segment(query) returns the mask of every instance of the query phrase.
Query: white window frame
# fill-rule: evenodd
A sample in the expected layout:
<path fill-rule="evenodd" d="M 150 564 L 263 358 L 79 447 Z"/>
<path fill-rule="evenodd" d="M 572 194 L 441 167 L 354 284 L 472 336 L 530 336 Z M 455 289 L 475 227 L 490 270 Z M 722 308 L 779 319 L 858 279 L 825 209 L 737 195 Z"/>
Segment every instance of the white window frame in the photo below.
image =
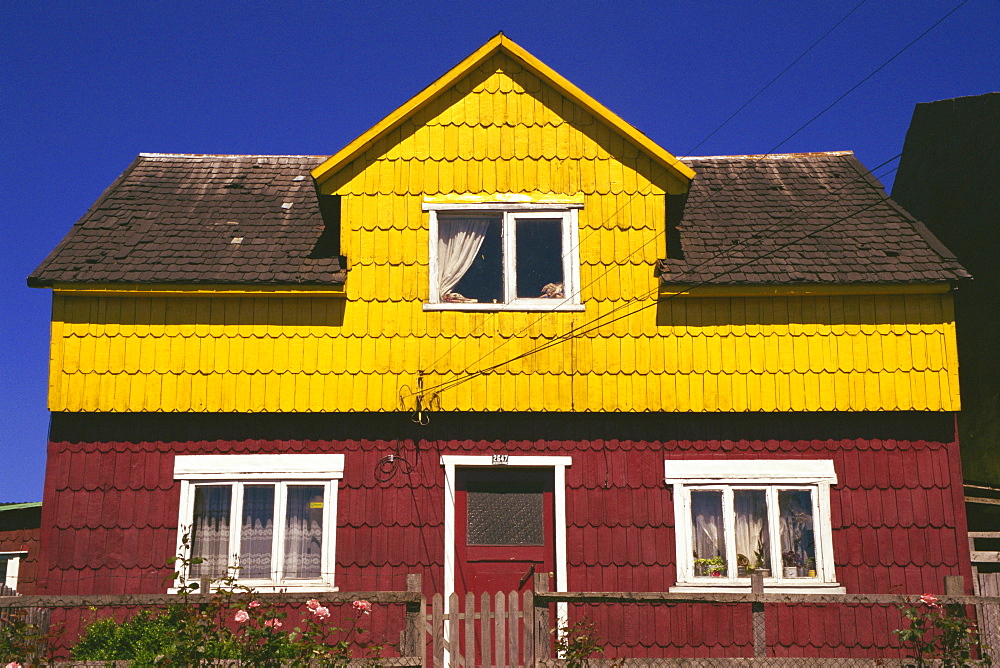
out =
<path fill-rule="evenodd" d="M 198 486 L 230 486 L 232 490 L 229 544 L 230 567 L 238 566 L 240 545 L 240 529 L 243 487 L 248 484 L 275 484 L 275 531 L 272 549 L 272 577 L 268 579 L 239 578 L 239 582 L 262 592 L 292 591 L 299 592 L 337 591 L 334 581 L 338 481 L 344 475 L 344 454 L 269 454 L 265 455 L 179 455 L 175 457 L 174 479 L 181 482 L 176 554 L 190 557 L 191 545 L 184 545 L 184 536 L 190 532 L 193 521 L 195 491 Z M 324 491 L 323 533 L 324 537 L 321 556 L 321 577 L 313 579 L 280 579 L 279 572 L 282 562 L 284 513 L 288 486 L 309 485 L 322 486 Z M 176 593 L 178 589 L 172 588 L 169 593 Z"/>
<path fill-rule="evenodd" d="M 28 553 L 25 551 L 14 551 L 12 552 L 0 552 L 0 560 L 4 560 L 7 562 L 6 575 L 3 584 L 11 590 L 17 591 L 20 561 L 26 557 Z"/>
<path fill-rule="evenodd" d="M 425 203 L 422 210 L 429 213 L 429 300 L 423 307 L 425 311 L 451 310 L 460 311 L 584 311 L 580 299 L 579 225 L 578 211 L 584 205 L 576 203 L 527 203 L 505 202 L 463 203 Z M 441 213 L 472 217 L 478 215 L 500 215 L 502 228 L 504 303 L 454 303 L 441 301 L 439 288 L 438 243 L 439 217 Z M 516 274 L 515 227 L 517 219 L 561 219 L 563 256 L 564 298 L 516 298 Z"/>
<path fill-rule="evenodd" d="M 763 580 L 766 591 L 777 593 L 846 593 L 846 589 L 837 583 L 833 554 L 830 497 L 830 487 L 838 482 L 832 460 L 665 460 L 665 483 L 673 485 L 673 496 L 676 548 L 677 582 L 670 592 L 750 592 L 749 578 L 737 578 L 735 542 L 735 517 L 725 509 L 733 507 L 733 491 L 737 489 L 761 489 L 767 491 L 772 562 L 778 557 L 778 564 L 772 563 L 772 576 Z M 777 529 L 777 494 L 778 490 L 807 490 L 812 491 L 814 532 L 816 547 L 816 578 L 784 578 L 780 563 L 780 533 Z M 726 576 L 716 578 L 696 577 L 694 564 L 690 496 L 692 490 L 723 491 L 724 527 L 729 565 Z"/>

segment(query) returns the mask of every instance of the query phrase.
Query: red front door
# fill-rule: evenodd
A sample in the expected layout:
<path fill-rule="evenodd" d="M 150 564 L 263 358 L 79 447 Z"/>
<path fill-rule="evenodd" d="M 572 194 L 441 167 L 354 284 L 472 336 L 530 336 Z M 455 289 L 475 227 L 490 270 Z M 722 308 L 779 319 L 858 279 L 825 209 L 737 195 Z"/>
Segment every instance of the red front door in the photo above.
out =
<path fill-rule="evenodd" d="M 492 467 L 485 468 L 457 468 L 456 477 L 456 575 L 455 590 L 462 598 L 468 591 L 474 594 L 521 591 L 531 587 L 533 573 L 554 573 L 553 473 L 551 468 Z"/>

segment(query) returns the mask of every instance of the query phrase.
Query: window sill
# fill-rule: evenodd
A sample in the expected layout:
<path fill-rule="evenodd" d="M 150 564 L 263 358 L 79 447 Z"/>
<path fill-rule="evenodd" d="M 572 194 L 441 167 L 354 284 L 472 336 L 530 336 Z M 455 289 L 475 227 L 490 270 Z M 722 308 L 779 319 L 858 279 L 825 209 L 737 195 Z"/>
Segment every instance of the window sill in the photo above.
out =
<path fill-rule="evenodd" d="M 550 300 L 531 302 L 517 302 L 508 304 L 494 303 L 423 303 L 423 311 L 455 311 L 478 312 L 553 312 L 557 311 L 568 312 L 584 312 L 586 307 L 582 304 L 565 303 L 554 300 L 556 304 L 548 303 Z"/>
<path fill-rule="evenodd" d="M 846 594 L 846 588 L 835 582 L 831 583 L 814 581 L 802 582 L 795 582 L 791 580 L 779 580 L 767 577 L 764 581 L 764 592 L 779 594 Z M 726 581 L 717 584 L 698 581 L 680 582 L 676 585 L 669 588 L 669 593 L 751 593 L 750 583 Z"/>
<path fill-rule="evenodd" d="M 295 584 L 284 584 L 262 583 L 258 581 L 243 581 L 239 580 L 235 583 L 237 587 L 247 587 L 257 593 L 328 593 L 339 591 L 339 587 L 319 582 L 315 582 Z M 179 594 L 179 588 L 172 587 L 167 590 L 167 594 Z M 224 590 L 220 587 L 214 586 L 209 589 L 209 593 Z M 195 595 L 203 593 L 199 590 L 195 590 L 190 594 Z"/>

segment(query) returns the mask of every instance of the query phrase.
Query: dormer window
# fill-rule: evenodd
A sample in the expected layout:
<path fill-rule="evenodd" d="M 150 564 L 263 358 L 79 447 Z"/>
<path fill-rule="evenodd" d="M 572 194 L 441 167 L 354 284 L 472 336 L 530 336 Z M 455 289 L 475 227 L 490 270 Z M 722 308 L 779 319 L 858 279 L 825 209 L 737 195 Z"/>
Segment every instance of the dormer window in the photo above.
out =
<path fill-rule="evenodd" d="M 481 203 L 477 204 L 425 204 L 423 209 L 429 212 L 430 250 L 430 292 L 426 310 L 582 310 L 579 297 L 578 204 Z"/>

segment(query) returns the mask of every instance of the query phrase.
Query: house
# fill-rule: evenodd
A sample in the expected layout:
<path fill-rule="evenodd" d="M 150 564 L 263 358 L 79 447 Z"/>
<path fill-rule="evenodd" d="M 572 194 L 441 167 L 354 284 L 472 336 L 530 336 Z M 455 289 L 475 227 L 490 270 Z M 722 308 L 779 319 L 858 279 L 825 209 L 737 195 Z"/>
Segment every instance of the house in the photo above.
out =
<path fill-rule="evenodd" d="M 421 573 L 427 594 L 517 589 L 545 571 L 558 591 L 749 592 L 751 571 L 764 571 L 767 591 L 805 593 L 921 593 L 940 590 L 943 575 L 970 574 L 955 417 L 960 405 L 951 289 L 969 274 L 925 228 L 895 204 L 850 152 L 677 159 L 501 33 L 333 157 L 140 154 L 29 278 L 29 285 L 53 289 L 51 422 L 39 588 L 48 593 L 164 592 L 167 558 L 182 549 L 205 558 L 187 577 L 214 577 L 238 561 L 241 578 L 261 589 L 298 591 L 404 589 L 406 573 Z M 620 655 L 741 654 L 753 640 L 728 607 L 715 610 L 715 623 L 693 629 L 685 606 L 639 608 L 636 619 L 608 607 L 593 613 Z M 862 655 L 888 643 L 890 620 L 866 616 L 837 646 Z M 789 625 L 773 651 L 796 655 L 841 651 Z"/>
<path fill-rule="evenodd" d="M 35 587 L 39 550 L 41 503 L 10 503 L 0 504 L 0 595 L 27 594 L 35 594 Z"/>

